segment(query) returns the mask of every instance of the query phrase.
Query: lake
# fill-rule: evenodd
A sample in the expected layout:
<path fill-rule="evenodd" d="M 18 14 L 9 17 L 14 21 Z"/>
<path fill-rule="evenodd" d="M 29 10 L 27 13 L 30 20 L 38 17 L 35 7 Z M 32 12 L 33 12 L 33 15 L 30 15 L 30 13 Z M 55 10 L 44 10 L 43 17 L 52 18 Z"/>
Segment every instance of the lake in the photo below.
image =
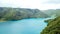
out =
<path fill-rule="evenodd" d="M 47 25 L 48 24 L 43 21 L 47 19 L 45 18 L 31 18 L 29 19 L 24 19 L 16 21 L 10 21 L 4 22 L 0 22 L 0 34 L 40 34 L 40 33 Z"/>

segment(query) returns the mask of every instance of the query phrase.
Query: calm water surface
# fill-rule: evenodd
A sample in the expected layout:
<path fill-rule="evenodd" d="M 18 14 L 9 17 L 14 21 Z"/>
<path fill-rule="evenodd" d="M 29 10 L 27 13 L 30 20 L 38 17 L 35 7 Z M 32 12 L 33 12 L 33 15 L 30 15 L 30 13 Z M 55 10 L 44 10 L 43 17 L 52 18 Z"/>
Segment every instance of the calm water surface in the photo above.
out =
<path fill-rule="evenodd" d="M 1 22 L 0 25 L 0 34 L 40 34 L 40 33 L 47 25 L 48 24 L 43 21 L 47 18 L 40 18 L 34 19 L 36 18 L 32 18 L 30 19 L 25 19 L 17 21 L 13 21 Z"/>

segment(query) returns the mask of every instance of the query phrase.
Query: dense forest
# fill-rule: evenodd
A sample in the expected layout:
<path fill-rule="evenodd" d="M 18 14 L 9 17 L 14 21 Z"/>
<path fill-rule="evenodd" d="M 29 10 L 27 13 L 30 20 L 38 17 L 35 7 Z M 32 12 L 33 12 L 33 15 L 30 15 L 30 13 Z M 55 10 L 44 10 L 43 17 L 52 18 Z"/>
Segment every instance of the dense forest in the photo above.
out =
<path fill-rule="evenodd" d="M 37 9 L 33 9 L 25 8 L 16 8 L 4 7 L 0 7 L 0 21 L 3 20 L 3 21 L 6 20 L 18 20 L 28 18 L 44 18 L 48 17 L 48 15 Z"/>
<path fill-rule="evenodd" d="M 47 27 L 40 33 L 43 34 L 60 34 L 60 17 L 57 17 L 57 18 L 50 20 L 47 21 L 48 23 Z"/>

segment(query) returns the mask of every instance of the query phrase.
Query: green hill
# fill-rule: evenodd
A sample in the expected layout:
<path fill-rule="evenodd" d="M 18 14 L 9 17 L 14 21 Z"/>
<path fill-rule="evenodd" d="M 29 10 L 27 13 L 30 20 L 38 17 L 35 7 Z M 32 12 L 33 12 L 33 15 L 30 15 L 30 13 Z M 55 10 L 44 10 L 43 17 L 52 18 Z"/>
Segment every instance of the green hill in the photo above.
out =
<path fill-rule="evenodd" d="M 47 27 L 39 34 L 60 34 L 60 17 L 58 17 L 54 19 L 46 22 L 48 22 L 48 23 Z"/>
<path fill-rule="evenodd" d="M 56 10 L 52 9 L 48 9 L 50 10 L 44 10 L 44 13 L 50 16 L 54 15 L 59 16 L 60 16 L 60 9 L 54 9 Z"/>
<path fill-rule="evenodd" d="M 18 20 L 28 18 L 45 18 L 49 16 L 39 10 L 38 9 L 34 9 L 22 8 L 16 8 L 4 7 L 0 7 L 0 20 Z"/>

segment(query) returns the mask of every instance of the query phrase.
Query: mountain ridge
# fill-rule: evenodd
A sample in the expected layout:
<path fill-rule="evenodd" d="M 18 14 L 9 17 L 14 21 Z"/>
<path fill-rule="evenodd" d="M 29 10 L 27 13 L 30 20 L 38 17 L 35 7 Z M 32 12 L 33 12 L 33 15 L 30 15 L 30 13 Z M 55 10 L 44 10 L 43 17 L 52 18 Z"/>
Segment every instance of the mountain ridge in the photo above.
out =
<path fill-rule="evenodd" d="M 47 15 L 38 9 L 31 9 L 25 8 L 27 9 L 23 8 L 12 8 L 4 7 L 0 7 L 0 19 L 5 20 L 18 20 L 26 18 L 45 18 L 49 16 Z"/>

